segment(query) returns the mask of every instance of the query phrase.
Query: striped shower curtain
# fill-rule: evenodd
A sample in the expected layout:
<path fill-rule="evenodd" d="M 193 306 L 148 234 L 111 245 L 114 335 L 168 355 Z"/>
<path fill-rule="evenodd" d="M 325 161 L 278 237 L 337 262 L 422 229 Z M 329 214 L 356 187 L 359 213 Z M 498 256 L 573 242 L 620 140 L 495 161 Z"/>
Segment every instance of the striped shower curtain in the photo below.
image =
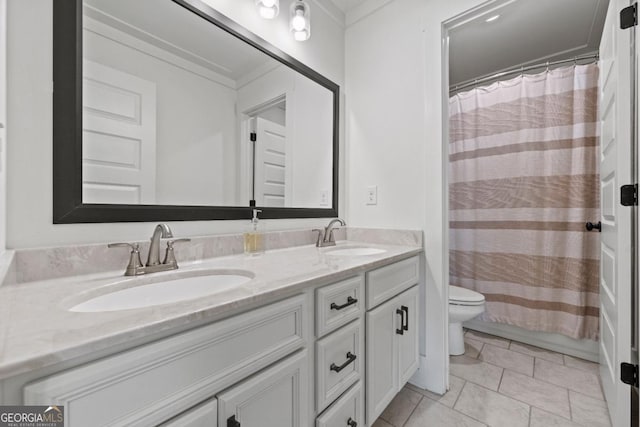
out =
<path fill-rule="evenodd" d="M 598 160 L 599 145 L 597 112 L 598 98 L 598 64 L 565 67 L 535 75 L 526 75 L 450 97 L 450 192 L 450 283 L 481 292 L 487 301 L 483 320 L 509 324 L 532 330 L 560 333 L 575 338 L 597 339 L 599 322 L 599 232 L 586 232 L 585 221 L 597 222 L 600 218 Z"/>

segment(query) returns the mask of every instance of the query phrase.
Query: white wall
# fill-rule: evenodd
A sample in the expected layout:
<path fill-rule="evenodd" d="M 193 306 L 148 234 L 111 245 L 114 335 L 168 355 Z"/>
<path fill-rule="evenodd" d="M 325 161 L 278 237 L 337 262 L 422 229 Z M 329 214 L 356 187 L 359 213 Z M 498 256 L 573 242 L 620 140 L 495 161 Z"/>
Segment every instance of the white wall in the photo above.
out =
<path fill-rule="evenodd" d="M 292 146 L 292 185 L 292 204 L 296 207 L 321 207 L 321 193 L 326 192 L 329 205 L 332 198 L 332 139 L 331 125 L 333 118 L 331 105 L 332 101 L 331 92 L 312 81 L 300 75 L 296 75 L 294 92 L 295 100 L 293 117 L 294 135 Z"/>
<path fill-rule="evenodd" d="M 184 66 L 177 66 L 145 52 L 86 29 L 83 33 L 84 58 L 154 83 L 156 90 L 156 188 L 155 203 L 171 205 L 226 205 L 224 185 L 235 186 L 233 175 L 225 177 L 225 166 L 235 165 L 235 156 L 225 158 L 225 152 L 235 153 L 236 132 L 235 123 L 236 90 L 206 78 L 189 70 Z"/>
<path fill-rule="evenodd" d="M 416 383 L 438 392 L 445 391 L 448 358 L 445 351 L 447 312 L 444 282 L 448 267 L 445 263 L 443 230 L 447 216 L 443 190 L 443 180 L 442 109 L 441 23 L 446 20 L 482 2 L 478 0 L 406 0 L 372 1 L 346 18 L 350 24 L 346 32 L 346 79 L 345 94 L 347 101 L 347 169 L 348 221 L 354 226 L 390 228 L 415 228 L 424 230 L 426 275 L 425 292 L 426 318 L 421 320 L 425 328 L 421 343 L 422 360 L 420 373 L 413 379 Z M 365 206 L 365 192 L 368 185 L 378 185 L 378 206 Z"/>
<path fill-rule="evenodd" d="M 152 231 L 152 224 L 134 223 L 52 225 L 52 218 L 52 28 L 52 0 L 8 1 L 8 138 L 11 144 L 8 148 L 7 191 L 7 246 L 11 248 L 54 246 L 66 244 L 146 239 Z M 293 42 L 289 34 L 286 15 L 290 1 L 281 1 L 282 13 L 275 22 L 260 19 L 252 1 L 207 0 L 211 5 L 289 54 L 342 86 L 344 79 L 344 30 L 339 19 L 335 19 L 316 3 L 312 3 L 312 38 L 304 43 Z M 202 221 L 198 222 L 177 222 L 171 224 L 175 236 L 184 236 L 243 231 L 246 221 Z M 267 228 L 271 230 L 293 228 L 310 228 L 327 223 L 324 219 L 308 220 L 281 220 L 267 221 Z"/>
<path fill-rule="evenodd" d="M 4 253 L 6 246 L 6 124 L 7 122 L 6 105 L 6 43 L 7 28 L 6 9 L 6 0 L 0 0 L 0 254 Z"/>

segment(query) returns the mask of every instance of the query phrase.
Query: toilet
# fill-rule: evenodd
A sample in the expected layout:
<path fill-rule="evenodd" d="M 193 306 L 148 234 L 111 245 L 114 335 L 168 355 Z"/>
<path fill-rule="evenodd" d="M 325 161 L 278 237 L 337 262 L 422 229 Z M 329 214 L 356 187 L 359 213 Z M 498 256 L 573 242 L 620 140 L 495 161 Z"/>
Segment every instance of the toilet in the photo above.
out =
<path fill-rule="evenodd" d="M 485 299 L 483 295 L 472 290 L 456 286 L 450 285 L 449 288 L 449 355 L 462 355 L 465 351 L 462 322 L 470 320 L 479 315 L 485 311 Z"/>

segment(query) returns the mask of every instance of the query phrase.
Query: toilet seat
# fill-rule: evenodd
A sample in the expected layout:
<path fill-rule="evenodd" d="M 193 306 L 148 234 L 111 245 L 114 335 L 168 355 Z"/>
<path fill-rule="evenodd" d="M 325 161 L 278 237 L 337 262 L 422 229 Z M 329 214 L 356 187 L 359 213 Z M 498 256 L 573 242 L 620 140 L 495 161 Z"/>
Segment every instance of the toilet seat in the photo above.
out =
<path fill-rule="evenodd" d="M 449 303 L 453 305 L 474 306 L 481 305 L 485 303 L 485 299 L 483 295 L 479 293 L 472 290 L 456 286 L 450 285 L 449 290 Z"/>

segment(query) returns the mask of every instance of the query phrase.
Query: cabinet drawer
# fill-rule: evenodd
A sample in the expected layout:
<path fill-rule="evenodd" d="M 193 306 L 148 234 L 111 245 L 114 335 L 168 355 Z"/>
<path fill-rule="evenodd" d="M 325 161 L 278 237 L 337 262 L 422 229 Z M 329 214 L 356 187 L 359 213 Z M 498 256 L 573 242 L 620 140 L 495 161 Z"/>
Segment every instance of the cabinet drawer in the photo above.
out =
<path fill-rule="evenodd" d="M 160 427 L 209 427 L 217 425 L 217 407 L 218 403 L 216 399 L 213 399 L 201 404 L 179 415 L 167 422 L 160 425 Z"/>
<path fill-rule="evenodd" d="M 366 273 L 367 310 L 371 309 L 414 285 L 418 283 L 419 277 L 419 258 L 416 256 Z"/>
<path fill-rule="evenodd" d="M 332 405 L 321 415 L 316 420 L 316 427 L 341 427 L 364 426 L 364 407 L 362 395 L 362 386 L 360 381 Z"/>
<path fill-rule="evenodd" d="M 346 390 L 361 378 L 364 367 L 364 328 L 361 320 L 357 320 L 328 335 L 316 342 L 316 395 L 317 411 L 320 412 L 328 406 Z"/>
<path fill-rule="evenodd" d="M 364 276 L 360 275 L 337 283 L 320 288 L 316 292 L 316 332 L 318 338 L 357 318 L 362 313 L 364 305 Z"/>
<path fill-rule="evenodd" d="M 79 426 L 100 425 L 156 425 L 211 397 L 217 392 L 243 379 L 301 347 L 305 344 L 308 299 L 301 295 L 171 337 L 54 375 L 27 385 L 24 389 L 24 404 L 65 404 L 65 414 L 71 426 Z"/>

